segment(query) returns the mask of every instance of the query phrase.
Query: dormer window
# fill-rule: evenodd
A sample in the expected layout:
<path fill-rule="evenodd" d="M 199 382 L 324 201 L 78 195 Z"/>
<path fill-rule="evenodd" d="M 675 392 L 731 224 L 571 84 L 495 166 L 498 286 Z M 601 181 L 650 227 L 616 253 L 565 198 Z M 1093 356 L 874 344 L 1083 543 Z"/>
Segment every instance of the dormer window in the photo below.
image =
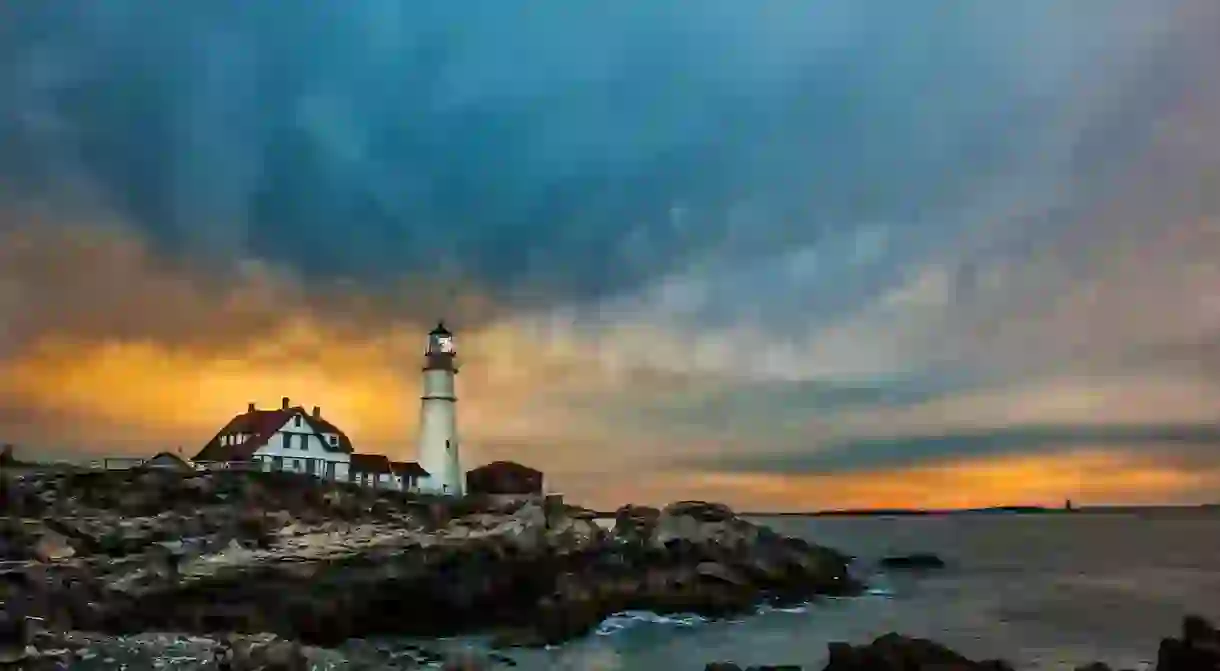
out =
<path fill-rule="evenodd" d="M 302 416 L 298 415 L 294 417 L 294 427 L 300 427 L 301 425 L 301 417 Z"/>
<path fill-rule="evenodd" d="M 228 446 L 229 444 L 229 440 L 230 436 L 228 435 L 222 435 L 220 439 L 220 444 L 223 446 Z"/>
<path fill-rule="evenodd" d="M 338 440 L 338 436 L 334 435 L 330 435 L 329 438 L 329 442 L 331 446 L 337 446 L 339 441 Z"/>

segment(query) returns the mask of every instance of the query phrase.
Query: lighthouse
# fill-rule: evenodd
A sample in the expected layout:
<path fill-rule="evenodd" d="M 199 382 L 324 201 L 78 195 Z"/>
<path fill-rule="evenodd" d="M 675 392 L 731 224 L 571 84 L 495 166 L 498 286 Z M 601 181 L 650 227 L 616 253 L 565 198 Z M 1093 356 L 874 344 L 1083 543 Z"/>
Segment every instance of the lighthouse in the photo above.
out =
<path fill-rule="evenodd" d="M 457 432 L 455 380 L 457 369 L 455 364 L 456 352 L 453 335 L 441 322 L 428 334 L 423 371 L 418 453 L 420 464 L 430 475 L 420 483 L 421 490 L 431 493 L 460 496 L 463 490 L 463 480 L 459 457 L 459 448 Z"/>

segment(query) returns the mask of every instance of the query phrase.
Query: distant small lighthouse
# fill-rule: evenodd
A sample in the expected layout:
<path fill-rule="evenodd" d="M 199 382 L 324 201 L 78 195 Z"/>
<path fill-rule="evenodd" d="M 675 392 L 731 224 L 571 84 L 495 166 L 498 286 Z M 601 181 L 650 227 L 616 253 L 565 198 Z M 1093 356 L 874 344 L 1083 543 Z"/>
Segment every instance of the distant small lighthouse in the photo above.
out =
<path fill-rule="evenodd" d="M 430 475 L 419 484 L 422 490 L 432 493 L 460 496 L 463 492 L 463 480 L 460 462 L 457 430 L 455 380 L 457 369 L 455 364 L 456 352 L 453 335 L 441 322 L 428 335 L 423 372 L 418 452 L 420 464 Z"/>

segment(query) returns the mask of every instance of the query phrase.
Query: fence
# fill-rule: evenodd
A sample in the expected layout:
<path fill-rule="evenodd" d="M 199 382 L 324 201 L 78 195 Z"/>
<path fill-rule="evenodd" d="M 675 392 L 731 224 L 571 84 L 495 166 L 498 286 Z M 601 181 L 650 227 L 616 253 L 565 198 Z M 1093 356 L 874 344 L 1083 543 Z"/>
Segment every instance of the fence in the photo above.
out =
<path fill-rule="evenodd" d="M 102 470 L 125 470 L 137 467 L 145 463 L 148 459 L 136 457 L 115 457 L 111 458 L 105 458 L 98 460 L 91 461 L 89 465 L 91 469 Z"/>

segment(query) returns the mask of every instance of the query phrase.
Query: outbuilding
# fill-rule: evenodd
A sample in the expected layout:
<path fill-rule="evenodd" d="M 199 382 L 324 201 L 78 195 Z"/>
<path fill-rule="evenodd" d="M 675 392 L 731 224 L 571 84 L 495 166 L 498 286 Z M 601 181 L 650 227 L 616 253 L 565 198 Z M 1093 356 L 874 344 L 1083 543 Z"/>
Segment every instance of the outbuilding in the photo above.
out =
<path fill-rule="evenodd" d="M 179 456 L 171 452 L 165 451 L 157 454 L 140 464 L 137 468 L 148 470 L 158 470 L 185 473 L 195 473 L 195 468 Z"/>
<path fill-rule="evenodd" d="M 466 488 L 468 494 L 496 495 L 500 496 L 541 495 L 543 491 L 543 473 L 539 471 L 514 462 L 504 461 L 496 461 L 466 472 Z"/>
<path fill-rule="evenodd" d="M 392 461 L 390 465 L 397 488 L 401 491 L 408 492 L 415 492 L 419 491 L 419 485 L 422 480 L 428 476 L 428 472 L 424 469 L 416 462 L 406 462 Z"/>
<path fill-rule="evenodd" d="M 349 477 L 351 481 L 362 485 L 382 489 L 395 488 L 394 474 L 389 459 L 385 455 L 353 453 L 350 457 Z"/>

